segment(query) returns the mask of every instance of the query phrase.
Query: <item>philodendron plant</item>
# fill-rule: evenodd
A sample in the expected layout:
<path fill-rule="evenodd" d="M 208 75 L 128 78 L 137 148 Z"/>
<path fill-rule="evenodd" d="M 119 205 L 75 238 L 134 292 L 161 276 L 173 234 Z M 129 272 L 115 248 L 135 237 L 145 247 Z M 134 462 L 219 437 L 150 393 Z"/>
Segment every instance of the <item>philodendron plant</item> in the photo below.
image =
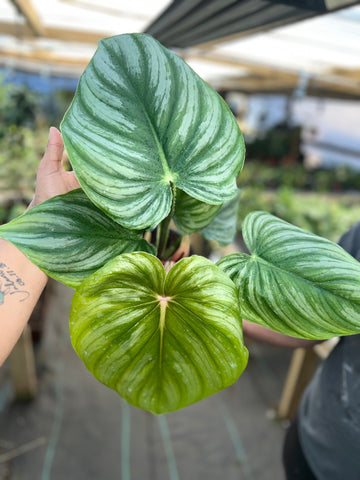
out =
<path fill-rule="evenodd" d="M 71 163 L 82 188 L 46 201 L 0 229 L 0 235 L 14 244 L 47 274 L 75 289 L 70 316 L 70 330 L 73 346 L 89 370 L 102 382 L 115 390 L 130 403 L 155 413 L 166 413 L 196 402 L 232 384 L 242 374 L 249 354 L 243 343 L 242 317 L 290 335 L 313 339 L 360 333 L 360 264 L 335 244 L 286 223 L 264 212 L 254 212 L 247 217 L 243 229 L 244 239 L 252 255 L 235 254 L 225 257 L 216 265 L 201 256 L 189 256 L 174 264 L 170 261 L 176 245 L 169 245 L 169 227 L 172 220 L 182 236 L 197 231 L 221 244 L 231 243 L 234 235 L 236 211 L 239 201 L 236 180 L 244 163 L 244 142 L 235 120 L 225 102 L 178 57 L 146 34 L 131 34 L 102 40 L 96 53 L 81 77 L 75 97 L 61 124 L 62 134 Z"/>

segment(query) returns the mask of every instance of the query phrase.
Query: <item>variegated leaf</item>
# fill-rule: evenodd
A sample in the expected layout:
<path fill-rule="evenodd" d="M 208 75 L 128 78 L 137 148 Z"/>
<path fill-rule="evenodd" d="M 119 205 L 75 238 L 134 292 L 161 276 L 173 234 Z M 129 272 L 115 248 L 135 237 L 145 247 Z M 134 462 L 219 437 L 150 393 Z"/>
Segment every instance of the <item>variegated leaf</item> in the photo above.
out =
<path fill-rule="evenodd" d="M 76 288 L 84 279 L 104 265 L 109 260 L 122 253 L 139 250 L 155 253 L 155 248 L 143 239 L 139 232 L 127 230 L 112 220 L 94 205 L 81 190 L 76 190 L 66 194 L 55 197 L 29 210 L 23 215 L 7 224 L 0 227 L 0 236 L 14 244 L 18 248 L 34 263 L 50 276 L 72 287 Z"/>
<path fill-rule="evenodd" d="M 190 234 L 200 230 L 211 222 L 220 210 L 221 205 L 211 205 L 200 201 L 177 189 L 174 219 L 176 226 L 182 233 Z"/>
<path fill-rule="evenodd" d="M 181 59 L 149 36 L 144 34 L 127 34 L 101 40 L 98 49 L 82 76 L 74 99 L 61 125 L 64 141 L 77 178 L 90 199 L 109 216 L 127 228 L 142 229 L 158 223 L 169 214 L 172 203 L 171 183 L 201 202 L 218 205 L 232 198 L 236 191 L 236 178 L 244 163 L 244 143 L 236 121 L 223 99 L 207 84 Z"/>
<path fill-rule="evenodd" d="M 246 365 L 248 353 L 243 343 L 241 319 L 235 286 L 223 272 L 206 258 L 194 256 L 182 259 L 172 267 L 167 275 L 159 259 L 151 255 L 139 252 L 118 256 L 85 281 L 74 295 L 71 309 L 70 328 L 73 346 L 89 370 L 103 383 L 116 391 L 131 404 L 155 413 L 166 413 L 196 402 L 230 385 L 239 377 Z"/>
<path fill-rule="evenodd" d="M 221 206 L 221 208 L 218 213 L 210 224 L 201 230 L 201 234 L 208 240 L 215 240 L 222 246 L 231 244 L 233 241 L 236 233 L 237 221 L 237 216 L 239 207 L 240 195 L 240 189 L 233 199 Z"/>
<path fill-rule="evenodd" d="M 360 333 L 360 263 L 337 245 L 323 238 L 316 236 L 264 212 L 253 212 L 246 217 L 243 227 L 244 240 L 252 255 L 240 254 L 233 254 L 223 258 L 218 264 L 232 279 L 238 288 L 243 318 L 267 326 L 276 331 L 294 336 L 311 339 L 324 339 L 336 336 Z"/>

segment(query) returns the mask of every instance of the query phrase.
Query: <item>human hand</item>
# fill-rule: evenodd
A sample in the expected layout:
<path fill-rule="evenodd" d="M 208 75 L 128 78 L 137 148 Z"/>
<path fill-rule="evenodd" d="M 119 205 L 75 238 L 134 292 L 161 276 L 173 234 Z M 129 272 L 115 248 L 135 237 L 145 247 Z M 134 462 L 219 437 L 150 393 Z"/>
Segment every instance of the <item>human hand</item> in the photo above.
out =
<path fill-rule="evenodd" d="M 34 197 L 28 208 L 31 208 L 57 195 L 63 194 L 81 187 L 73 171 L 69 172 L 65 171 L 61 163 L 63 153 L 64 149 L 64 145 L 61 134 L 55 127 L 51 127 L 49 133 L 49 138 L 47 148 L 38 168 L 36 184 L 36 189 Z"/>

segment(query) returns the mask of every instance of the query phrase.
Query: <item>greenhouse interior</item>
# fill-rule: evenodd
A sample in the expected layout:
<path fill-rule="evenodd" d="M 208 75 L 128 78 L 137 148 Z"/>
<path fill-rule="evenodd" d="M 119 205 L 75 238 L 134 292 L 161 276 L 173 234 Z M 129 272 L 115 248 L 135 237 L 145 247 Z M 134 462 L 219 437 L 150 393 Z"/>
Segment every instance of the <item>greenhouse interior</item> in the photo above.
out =
<path fill-rule="evenodd" d="M 293 480 L 305 478 L 358 480 L 360 476 L 360 361 L 353 352 L 360 347 L 360 86 L 360 2 L 347 0 L 135 0 L 0 0 L 0 480 Z M 298 463 L 309 473 L 299 476 Z"/>

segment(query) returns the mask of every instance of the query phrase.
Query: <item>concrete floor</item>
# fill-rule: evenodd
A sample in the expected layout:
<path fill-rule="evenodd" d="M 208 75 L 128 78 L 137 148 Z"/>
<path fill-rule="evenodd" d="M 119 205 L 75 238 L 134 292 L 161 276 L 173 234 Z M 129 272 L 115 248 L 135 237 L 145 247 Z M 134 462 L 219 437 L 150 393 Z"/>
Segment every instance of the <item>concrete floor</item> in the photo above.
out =
<path fill-rule="evenodd" d="M 249 364 L 244 374 L 232 387 L 201 402 L 166 416 L 156 416 L 130 406 L 114 392 L 101 384 L 88 372 L 73 350 L 70 342 L 67 319 L 73 291 L 56 282 L 46 309 L 46 328 L 37 355 L 39 382 L 39 392 L 35 400 L 29 403 L 14 402 L 6 363 L 0 371 L 0 480 L 227 480 L 282 480 L 281 451 L 285 427 L 271 418 L 280 396 L 292 351 L 253 343 L 249 344 L 250 356 Z"/>

